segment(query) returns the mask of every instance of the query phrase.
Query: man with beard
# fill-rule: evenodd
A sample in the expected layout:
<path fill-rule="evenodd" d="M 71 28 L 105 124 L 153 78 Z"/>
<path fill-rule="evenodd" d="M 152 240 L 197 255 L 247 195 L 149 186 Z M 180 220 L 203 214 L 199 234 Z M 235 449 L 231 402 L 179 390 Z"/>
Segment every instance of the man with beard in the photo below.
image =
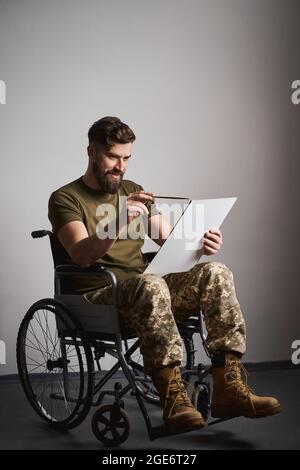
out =
<path fill-rule="evenodd" d="M 182 345 L 176 322 L 202 311 L 208 332 L 207 345 L 212 358 L 212 372 L 214 384 L 211 407 L 212 417 L 244 416 L 254 418 L 277 414 L 280 410 L 280 403 L 273 397 L 258 397 L 248 386 L 242 378 L 240 357 L 245 353 L 245 322 L 236 296 L 232 272 L 224 264 L 216 262 L 198 263 L 188 272 L 168 274 L 162 277 L 152 274 L 143 274 L 148 262 L 141 250 L 144 240 L 143 227 L 159 246 L 164 243 L 172 228 L 155 206 L 155 195 L 151 192 L 145 192 L 141 186 L 131 181 L 123 179 L 132 151 L 135 136 L 132 130 L 117 117 L 105 117 L 95 122 L 89 130 L 88 167 L 84 175 L 54 192 L 49 199 L 49 216 L 54 233 L 70 257 L 70 261 L 83 267 L 98 263 L 105 264 L 118 278 L 118 303 L 126 326 L 135 330 L 139 338 L 146 372 L 150 374 L 159 393 L 164 411 L 163 416 L 166 427 L 174 432 L 185 432 L 203 427 L 205 423 L 200 413 L 193 407 L 181 378 L 179 366 L 182 359 Z M 65 288 L 65 293 L 81 293 L 92 303 L 111 304 L 111 288 L 103 277 L 92 277 L 75 278 Z M 212 228 L 203 237 L 203 254 L 212 255 L 218 252 L 223 242 L 221 231 Z M 132 238 L 131 233 L 136 234 L 138 226 L 142 236 Z"/>

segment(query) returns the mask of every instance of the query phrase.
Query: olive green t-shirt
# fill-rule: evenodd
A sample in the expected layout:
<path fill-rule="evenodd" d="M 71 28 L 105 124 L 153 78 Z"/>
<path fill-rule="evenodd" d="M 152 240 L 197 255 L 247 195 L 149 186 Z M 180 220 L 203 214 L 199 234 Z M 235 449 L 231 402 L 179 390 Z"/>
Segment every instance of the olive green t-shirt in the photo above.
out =
<path fill-rule="evenodd" d="M 121 186 L 116 194 L 105 193 L 91 188 L 85 184 L 82 177 L 60 188 L 51 194 L 48 206 L 49 210 L 48 215 L 54 236 L 62 226 L 71 221 L 79 221 L 83 222 L 90 237 L 99 231 L 99 225 L 105 226 L 108 221 L 114 220 L 113 213 L 106 210 L 113 208 L 117 214 L 129 193 L 144 190 L 141 186 L 129 180 L 123 180 Z M 118 237 L 106 254 L 101 258 L 97 259 L 94 263 L 99 263 L 104 265 L 114 272 L 118 279 L 122 279 L 142 273 L 148 265 L 147 260 L 141 250 L 144 243 L 146 216 L 140 216 L 128 225 L 122 236 Z M 64 293 L 84 293 L 104 286 L 109 284 L 109 277 L 104 275 L 86 276 L 75 277 L 64 283 Z M 149 217 L 159 213 L 155 205 L 149 202 L 145 204 L 149 211 Z M 69 257 L 68 262 L 73 263 Z"/>

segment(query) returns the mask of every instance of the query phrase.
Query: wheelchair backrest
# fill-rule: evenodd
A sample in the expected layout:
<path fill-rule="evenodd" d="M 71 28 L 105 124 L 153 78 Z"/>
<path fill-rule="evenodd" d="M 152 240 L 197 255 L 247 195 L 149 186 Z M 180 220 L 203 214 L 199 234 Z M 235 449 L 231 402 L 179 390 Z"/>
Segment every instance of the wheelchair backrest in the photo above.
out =
<path fill-rule="evenodd" d="M 54 265 L 56 267 L 59 265 L 68 264 L 72 262 L 69 255 L 57 238 L 52 232 L 50 238 L 51 249 Z"/>
<path fill-rule="evenodd" d="M 71 259 L 69 255 L 57 238 L 51 231 L 45 230 L 40 230 L 31 232 L 32 238 L 41 238 L 47 236 L 49 236 L 50 243 L 52 256 L 55 269 L 57 266 L 62 265 L 74 264 Z M 59 281 L 61 286 L 59 291 L 65 291 L 68 293 L 72 293 L 69 288 L 67 282 L 68 282 L 67 278 Z M 56 281 L 54 288 L 56 293 L 56 286 L 57 288 Z"/>
<path fill-rule="evenodd" d="M 71 259 L 67 252 L 57 238 L 51 231 L 45 230 L 36 230 L 38 231 L 33 231 L 31 234 L 33 239 L 37 238 L 41 238 L 45 236 L 49 236 L 51 248 L 52 256 L 55 269 L 58 265 L 68 264 L 72 263 Z"/>

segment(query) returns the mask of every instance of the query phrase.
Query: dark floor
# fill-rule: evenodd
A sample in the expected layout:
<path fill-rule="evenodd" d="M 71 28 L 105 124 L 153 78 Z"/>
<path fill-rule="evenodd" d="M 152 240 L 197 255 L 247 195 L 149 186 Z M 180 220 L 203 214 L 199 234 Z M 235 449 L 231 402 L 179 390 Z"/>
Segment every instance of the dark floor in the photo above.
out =
<path fill-rule="evenodd" d="M 138 408 L 134 397 L 129 396 L 126 400 L 125 409 L 129 414 L 131 422 L 131 432 L 127 441 L 121 445 L 121 449 L 183 449 L 197 450 L 209 449 L 300 449 L 300 370 L 291 370 L 261 371 L 251 373 L 249 383 L 259 394 L 273 394 L 281 401 L 283 409 L 281 414 L 271 417 L 257 420 L 242 418 L 238 418 L 212 426 L 208 426 L 202 430 L 174 436 L 166 437 L 150 442 L 148 436 L 143 418 Z M 19 383 L 0 383 L 0 449 L 103 449 L 102 444 L 97 441 L 92 433 L 90 423 L 95 409 L 94 407 L 84 422 L 77 428 L 62 434 L 52 429 L 37 416 L 28 403 Z M 161 410 L 154 405 L 149 405 L 149 412 L 156 425 L 160 422 Z"/>

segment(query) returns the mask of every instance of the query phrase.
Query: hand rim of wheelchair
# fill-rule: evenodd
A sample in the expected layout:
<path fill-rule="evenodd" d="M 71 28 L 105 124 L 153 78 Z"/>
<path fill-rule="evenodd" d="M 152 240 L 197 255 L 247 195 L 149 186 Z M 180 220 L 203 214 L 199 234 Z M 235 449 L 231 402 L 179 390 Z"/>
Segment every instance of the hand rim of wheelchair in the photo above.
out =
<path fill-rule="evenodd" d="M 108 405 L 104 405 L 97 409 L 93 416 L 91 425 L 93 433 L 98 440 L 107 446 L 116 446 L 126 441 L 130 433 L 130 423 L 128 415 L 122 408 L 122 407 L 116 404 L 112 404 Z M 110 438 L 106 436 L 107 433 L 111 433 L 112 437 Z M 124 430 L 120 435 L 118 428 Z M 104 426 L 102 430 L 98 429 L 100 425 Z M 104 417 L 109 412 L 109 418 Z"/>
<path fill-rule="evenodd" d="M 80 324 L 63 304 L 53 299 L 41 299 L 32 305 L 27 312 L 20 326 L 17 341 L 17 363 L 22 386 L 29 402 L 38 415 L 54 427 L 60 429 L 70 429 L 79 425 L 87 415 L 92 403 L 94 384 L 94 364 L 91 351 L 85 339 L 85 335 Z M 56 345 L 59 341 L 58 336 L 56 340 L 50 337 L 49 323 L 50 317 L 46 316 L 45 311 L 55 317 L 55 322 L 60 321 L 68 333 L 64 340 L 68 337 L 74 349 L 70 351 L 77 356 L 79 372 L 74 375 L 73 379 L 79 380 L 78 395 L 67 400 L 65 390 L 65 382 L 57 380 L 62 396 L 57 393 L 53 393 L 53 386 L 55 382 L 52 372 L 59 369 L 63 371 L 64 366 L 71 368 L 69 358 L 66 362 L 60 357 L 54 357 L 56 352 Z M 44 371 L 40 375 L 45 375 L 45 379 L 52 375 L 49 382 L 45 382 L 45 387 L 51 388 L 51 393 L 44 390 L 41 396 L 34 387 L 36 379 L 28 368 L 26 356 L 26 339 L 28 331 L 35 337 L 29 329 L 31 322 L 37 313 L 37 323 L 41 324 L 41 318 L 38 313 L 42 309 L 46 326 L 46 331 L 42 329 L 42 338 L 37 339 L 36 349 L 42 356 L 44 363 L 34 368 L 44 367 Z M 55 416 L 55 406 L 59 401 L 64 402 L 65 408 L 69 410 L 65 416 Z M 45 392 L 50 394 L 45 397 L 49 399 L 50 411 L 43 403 Z M 87 363 L 83 364 L 83 352 Z M 51 354 L 49 354 L 48 347 L 51 343 Z M 40 387 L 44 378 L 39 381 Z M 34 349 L 34 342 L 30 347 Z M 46 346 L 41 343 L 45 340 Z M 76 332 L 74 336 L 74 328 Z"/>

